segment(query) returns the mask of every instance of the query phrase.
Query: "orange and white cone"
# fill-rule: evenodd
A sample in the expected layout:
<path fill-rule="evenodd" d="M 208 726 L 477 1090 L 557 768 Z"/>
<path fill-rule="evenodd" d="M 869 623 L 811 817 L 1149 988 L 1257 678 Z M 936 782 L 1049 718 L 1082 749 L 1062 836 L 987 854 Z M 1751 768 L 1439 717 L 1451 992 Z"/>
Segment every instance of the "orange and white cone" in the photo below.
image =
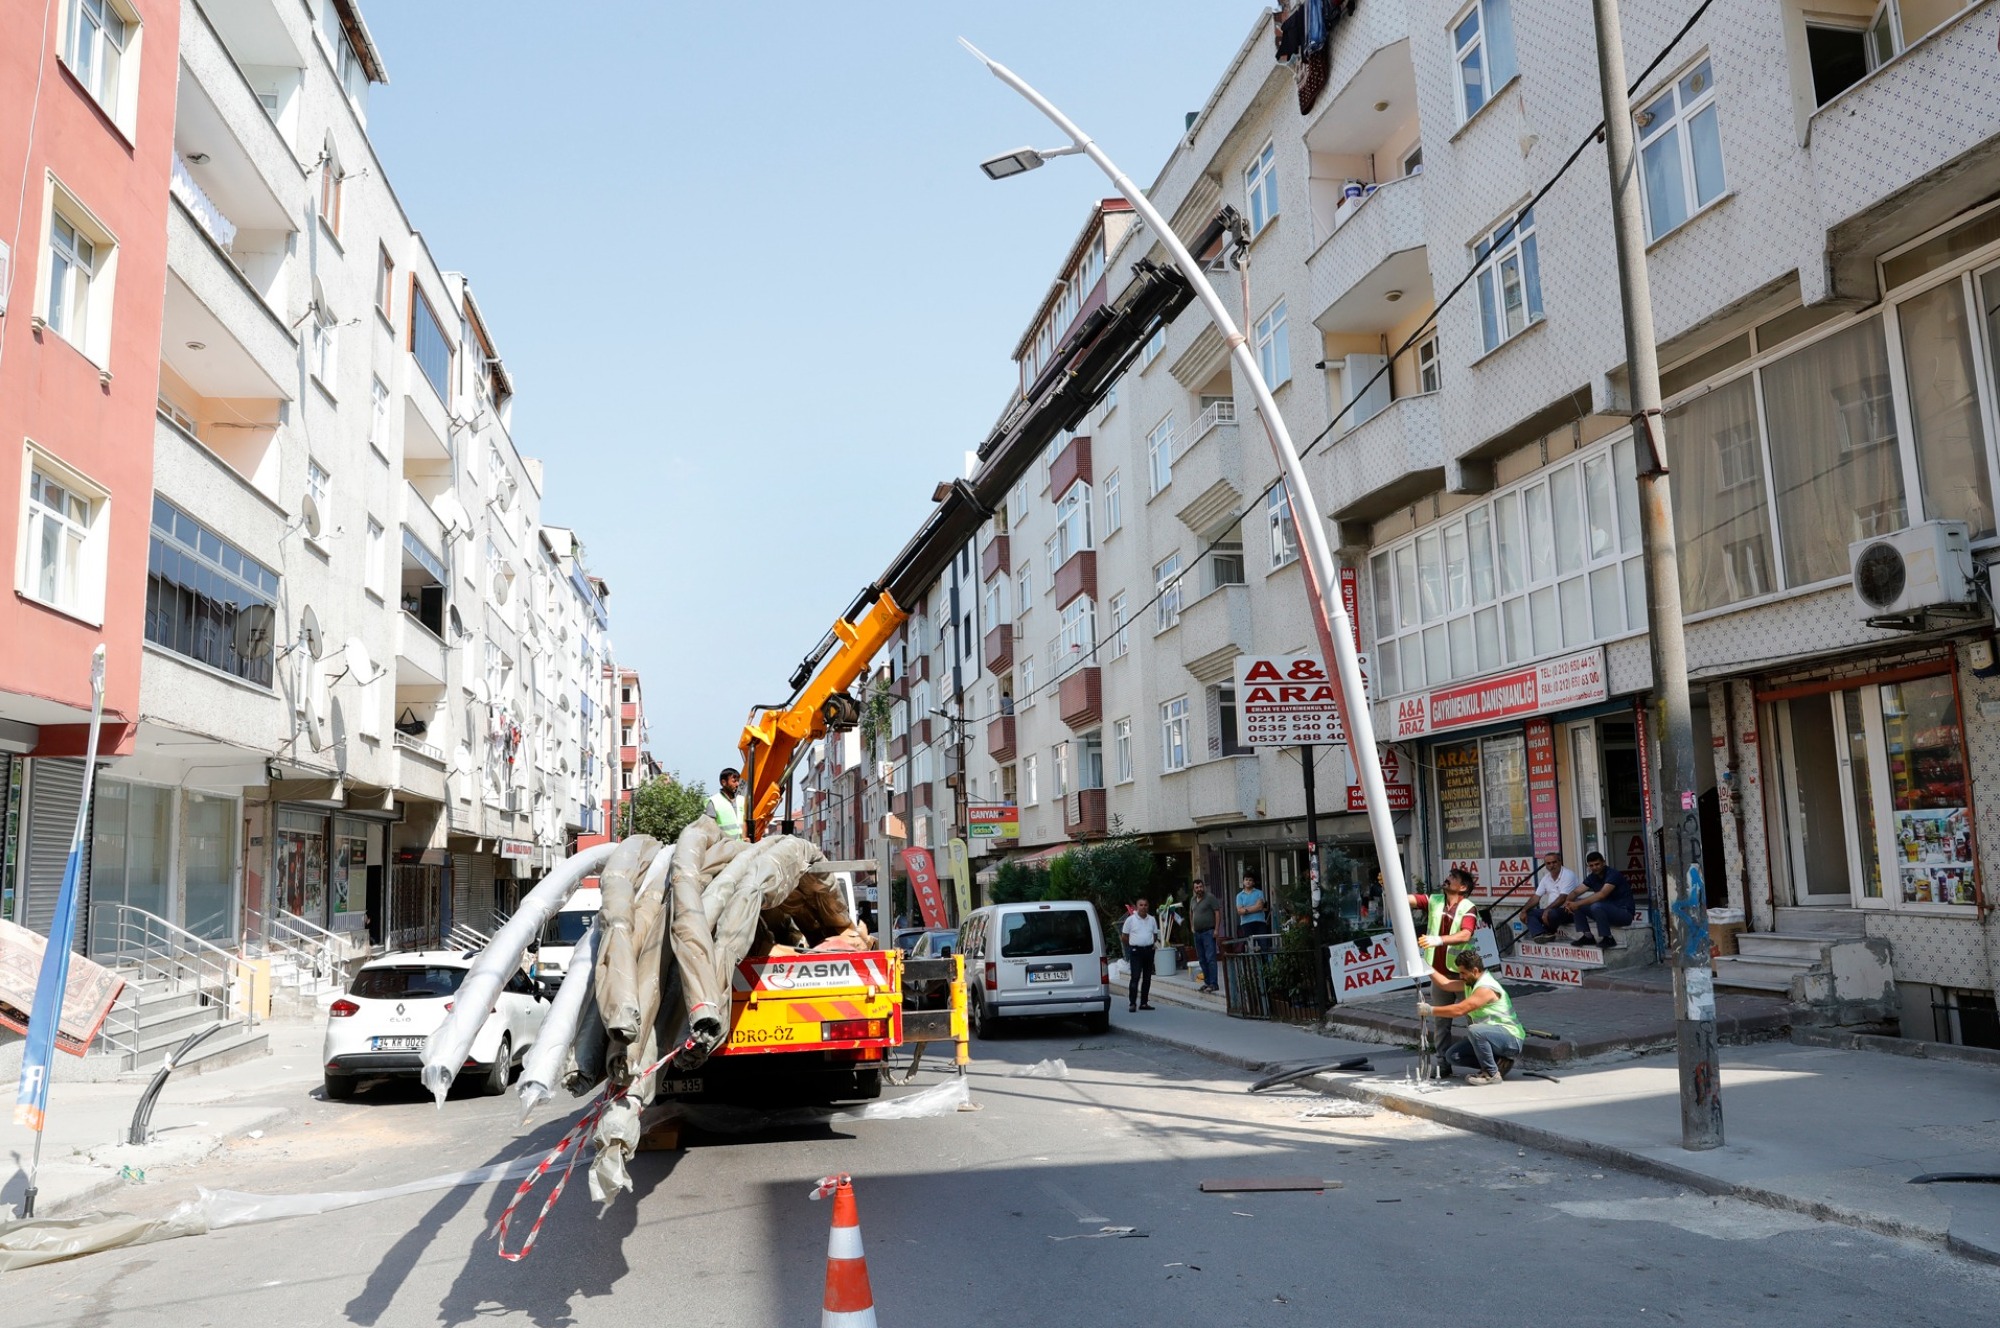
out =
<path fill-rule="evenodd" d="M 876 1328 L 877 1322 L 858 1220 L 857 1206 L 849 1177 L 839 1176 L 832 1194 L 833 1202 L 821 1328 Z"/>

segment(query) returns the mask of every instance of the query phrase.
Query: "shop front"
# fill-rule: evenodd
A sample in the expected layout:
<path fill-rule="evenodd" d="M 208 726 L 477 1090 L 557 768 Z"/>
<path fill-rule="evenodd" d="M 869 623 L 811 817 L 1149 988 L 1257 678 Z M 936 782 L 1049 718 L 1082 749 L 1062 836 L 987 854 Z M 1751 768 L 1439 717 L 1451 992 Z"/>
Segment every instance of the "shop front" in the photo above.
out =
<path fill-rule="evenodd" d="M 370 917 L 382 903 L 386 866 L 387 821 L 309 805 L 281 804 L 275 809 L 272 830 L 272 883 L 274 907 L 314 926 L 337 933 L 373 933 L 380 922 Z"/>
<path fill-rule="evenodd" d="M 241 930 L 242 898 L 238 871 L 242 800 L 235 796 L 100 777 L 93 790 L 88 895 L 90 945 L 93 953 L 111 953 L 120 947 L 120 936 L 144 930 L 134 919 L 135 909 L 224 947 L 234 945 Z"/>
<path fill-rule="evenodd" d="M 1202 831 L 1199 838 L 1200 877 L 1225 906 L 1224 936 L 1235 935 L 1234 899 L 1247 873 L 1255 873 L 1273 910 L 1273 926 L 1282 929 L 1291 903 L 1309 898 L 1307 838 L 1303 818 Z M 1329 900 L 1352 925 L 1369 925 L 1380 919 L 1380 865 L 1366 816 L 1357 814 L 1333 814 L 1317 818 L 1322 902 Z M 1398 813 L 1392 820 L 1399 845 L 1408 843 L 1410 817 Z"/>

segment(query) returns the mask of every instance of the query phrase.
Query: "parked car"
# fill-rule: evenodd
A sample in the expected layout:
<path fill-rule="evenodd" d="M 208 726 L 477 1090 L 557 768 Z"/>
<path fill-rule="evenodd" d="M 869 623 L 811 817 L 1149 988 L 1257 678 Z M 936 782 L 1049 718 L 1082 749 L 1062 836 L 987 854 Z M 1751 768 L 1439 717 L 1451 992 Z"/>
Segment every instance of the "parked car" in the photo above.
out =
<path fill-rule="evenodd" d="M 1108 1031 L 1112 997 L 1102 927 L 1094 906 L 1080 900 L 989 905 L 972 913 L 959 931 L 959 953 L 965 957 L 969 1019 L 974 1037 L 990 1037 L 1001 1022 L 1033 1016 L 1081 1015 L 1092 1032 Z"/>
<path fill-rule="evenodd" d="M 907 956 L 912 959 L 931 959 L 948 958 L 958 952 L 958 932 L 950 929 L 933 929 L 921 933 L 914 939 L 906 950 Z"/>
<path fill-rule="evenodd" d="M 931 929 L 921 926 L 909 927 L 897 927 L 892 934 L 892 945 L 907 956 L 911 947 Z"/>
<path fill-rule="evenodd" d="M 348 991 L 330 1005 L 322 1057 L 325 1095 L 330 1101 L 347 1099 L 363 1077 L 419 1077 L 428 1036 L 442 1023 L 473 962 L 470 954 L 450 951 L 421 951 L 390 954 L 369 962 L 355 974 Z M 548 1008 L 548 990 L 522 970 L 509 979 L 474 1039 L 460 1081 L 472 1080 L 486 1096 L 504 1093 L 522 1057 L 539 1032 Z"/>

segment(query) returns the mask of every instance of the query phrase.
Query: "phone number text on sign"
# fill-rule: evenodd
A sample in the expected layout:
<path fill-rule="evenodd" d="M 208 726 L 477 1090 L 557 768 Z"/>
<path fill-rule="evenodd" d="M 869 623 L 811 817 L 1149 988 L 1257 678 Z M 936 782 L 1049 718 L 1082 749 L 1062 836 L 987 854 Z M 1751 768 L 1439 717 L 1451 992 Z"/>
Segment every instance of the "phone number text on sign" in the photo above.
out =
<path fill-rule="evenodd" d="M 1239 656 L 1236 662 L 1235 688 L 1239 740 L 1249 746 L 1282 746 L 1346 742 L 1346 733 L 1341 713 L 1339 690 L 1317 655 L 1299 655 L 1269 657 Z"/>

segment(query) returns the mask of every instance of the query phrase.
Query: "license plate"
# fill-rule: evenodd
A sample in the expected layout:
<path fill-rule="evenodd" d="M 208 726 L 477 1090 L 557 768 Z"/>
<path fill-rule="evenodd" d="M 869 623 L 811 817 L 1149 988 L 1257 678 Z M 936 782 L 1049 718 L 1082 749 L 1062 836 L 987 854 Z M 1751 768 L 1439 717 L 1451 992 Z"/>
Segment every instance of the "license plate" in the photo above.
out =
<path fill-rule="evenodd" d="M 662 1082 L 659 1092 L 669 1095 L 690 1095 L 703 1093 L 705 1086 L 704 1080 L 698 1076 L 691 1078 L 669 1079 Z"/>
<path fill-rule="evenodd" d="M 1031 983 L 1054 983 L 1069 982 L 1072 972 L 1070 965 L 1033 965 L 1028 968 L 1028 978 Z"/>
<path fill-rule="evenodd" d="M 380 1051 L 422 1050 L 428 1039 L 423 1036 L 379 1036 L 371 1039 L 372 1050 Z"/>

